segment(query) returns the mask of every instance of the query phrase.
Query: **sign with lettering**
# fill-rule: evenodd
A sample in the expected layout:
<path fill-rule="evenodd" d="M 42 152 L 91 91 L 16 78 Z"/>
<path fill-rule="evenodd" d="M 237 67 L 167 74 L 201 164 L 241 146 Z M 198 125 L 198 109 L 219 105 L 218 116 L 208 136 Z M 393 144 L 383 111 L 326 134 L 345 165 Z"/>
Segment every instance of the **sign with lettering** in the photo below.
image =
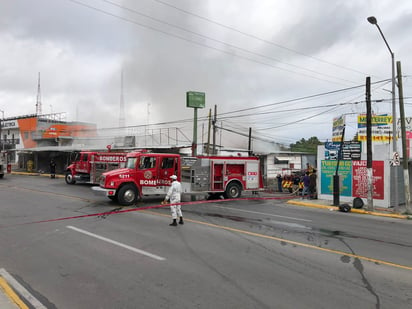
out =
<path fill-rule="evenodd" d="M 201 92 L 198 92 L 190 91 L 186 93 L 186 101 L 187 107 L 198 108 L 204 108 L 205 106 L 205 93 Z"/>
<path fill-rule="evenodd" d="M 353 161 L 352 173 L 353 177 L 352 181 L 353 185 L 353 196 L 356 197 L 367 198 L 368 189 L 367 160 L 361 160 L 359 161 Z M 372 167 L 373 181 L 372 179 L 373 187 L 373 199 L 384 199 L 384 161 L 372 161 Z"/>
<path fill-rule="evenodd" d="M 333 193 L 333 177 L 336 171 L 337 161 L 327 160 L 321 160 L 321 194 L 325 194 L 332 195 Z M 340 183 L 339 187 L 340 189 L 340 195 L 345 196 L 351 196 L 352 190 L 352 179 L 351 175 L 352 167 L 352 161 L 339 161 L 339 167 L 338 171 Z"/>
<path fill-rule="evenodd" d="M 388 142 L 392 140 L 392 116 L 384 114 L 385 115 L 372 115 L 372 129 L 371 127 L 372 134 L 372 141 L 375 142 L 381 141 L 382 142 Z M 366 116 L 367 115 L 363 114 L 358 116 L 358 141 L 366 141 L 367 138 L 366 133 Z"/>
<path fill-rule="evenodd" d="M 0 120 L 1 121 L 1 125 L 3 129 L 7 129 L 18 128 L 18 124 L 17 120 L 8 120 L 2 121 Z"/>

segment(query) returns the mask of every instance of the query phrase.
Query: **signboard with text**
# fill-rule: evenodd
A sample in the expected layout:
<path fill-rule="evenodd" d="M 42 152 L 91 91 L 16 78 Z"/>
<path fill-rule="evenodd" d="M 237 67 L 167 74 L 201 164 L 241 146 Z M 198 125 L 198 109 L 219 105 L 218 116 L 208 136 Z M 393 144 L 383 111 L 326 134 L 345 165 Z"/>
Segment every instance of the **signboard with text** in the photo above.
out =
<path fill-rule="evenodd" d="M 325 142 L 325 160 L 337 160 L 340 153 L 340 160 L 361 160 L 361 142 L 353 141 L 344 141 L 342 145 L 342 150 L 343 151 L 339 152 L 341 143 L 339 142 Z"/>
<path fill-rule="evenodd" d="M 366 160 L 352 162 L 353 166 L 352 168 L 353 180 L 353 196 L 356 197 L 367 198 L 368 188 L 368 181 Z M 384 161 L 373 161 L 372 164 L 373 181 L 372 179 L 373 187 L 373 199 L 384 199 Z"/>
<path fill-rule="evenodd" d="M 381 141 L 382 142 L 387 142 L 392 140 L 392 116 L 384 114 L 385 115 L 372 115 L 372 141 L 375 142 Z M 366 116 L 367 115 L 363 114 L 358 116 L 358 141 L 366 141 Z"/>
<path fill-rule="evenodd" d="M 201 92 L 198 92 L 190 91 L 186 93 L 186 101 L 187 107 L 196 108 L 204 108 L 205 106 L 205 93 Z"/>
<path fill-rule="evenodd" d="M 343 128 L 344 130 L 345 124 L 345 117 L 343 114 L 342 116 L 334 118 L 333 120 L 332 135 L 332 141 L 334 142 L 338 142 L 342 140 Z"/>
<path fill-rule="evenodd" d="M 326 160 L 321 160 L 321 194 L 328 194 L 333 195 L 333 175 L 335 175 L 337 163 L 339 161 Z M 340 183 L 339 188 L 340 186 L 340 195 L 345 196 L 351 196 L 352 190 L 352 181 L 351 177 L 352 167 L 352 161 L 340 161 L 339 163 L 339 167 L 338 171 Z"/>

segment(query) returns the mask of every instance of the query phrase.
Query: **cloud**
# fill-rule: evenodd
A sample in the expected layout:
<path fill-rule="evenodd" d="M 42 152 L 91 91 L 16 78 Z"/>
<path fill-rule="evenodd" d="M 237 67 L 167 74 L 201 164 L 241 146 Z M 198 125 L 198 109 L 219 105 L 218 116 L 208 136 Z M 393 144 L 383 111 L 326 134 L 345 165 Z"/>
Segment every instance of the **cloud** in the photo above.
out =
<path fill-rule="evenodd" d="M 243 0 L 189 2 L 160 0 L 128 1 L 83 1 L 84 5 L 69 1 L 40 0 L 35 3 L 25 0 L 17 0 L 4 3 L 0 15 L 0 38 L 2 42 L 0 69 L 0 108 L 10 117 L 34 112 L 37 92 L 37 73 L 41 72 L 41 87 L 43 111 L 67 112 L 67 120 L 96 122 L 99 127 L 118 126 L 121 89 L 120 77 L 123 70 L 123 93 L 127 126 L 189 119 L 193 118 L 193 109 L 186 108 L 185 95 L 187 91 L 201 91 L 206 93 L 206 108 L 199 111 L 199 117 L 206 117 L 216 104 L 222 125 L 246 134 L 249 127 L 266 138 L 288 144 L 305 137 L 317 136 L 322 140 L 330 139 L 332 119 L 342 113 L 362 112 L 364 105 L 338 106 L 334 109 L 317 109 L 318 106 L 364 100 L 364 88 L 359 88 L 323 97 L 277 104 L 279 102 L 363 84 L 367 75 L 371 75 L 373 81 L 390 77 L 390 56 L 377 30 L 365 20 L 367 16 L 376 15 L 398 59 L 402 60 L 404 74 L 409 74 L 411 42 L 408 38 L 412 5 L 407 1 L 398 1 L 395 7 L 391 1 L 304 1 L 300 0 L 251 2 Z M 222 143 L 236 145 L 244 144 L 244 137 L 222 132 Z M 229 117 L 232 111 L 269 104 L 273 106 L 248 110 L 245 117 Z M 176 123 L 190 138 L 192 129 L 190 122 Z M 384 99 L 391 96 L 379 86 L 372 95 Z M 390 112 L 390 104 L 375 105 L 375 110 Z M 410 81 L 405 80 L 405 96 L 410 92 Z M 208 123 L 200 121 L 199 129 Z"/>

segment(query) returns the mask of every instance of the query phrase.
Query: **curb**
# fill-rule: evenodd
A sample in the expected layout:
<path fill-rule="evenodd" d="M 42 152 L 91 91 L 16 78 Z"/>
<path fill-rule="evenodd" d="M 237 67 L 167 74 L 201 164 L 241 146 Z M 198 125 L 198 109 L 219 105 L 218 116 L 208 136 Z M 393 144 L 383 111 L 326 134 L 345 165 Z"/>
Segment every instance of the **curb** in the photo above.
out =
<path fill-rule="evenodd" d="M 384 217 L 388 217 L 400 219 L 412 219 L 412 216 L 408 215 L 394 214 L 389 214 L 370 211 L 368 211 L 361 209 L 357 209 L 351 208 L 351 212 L 359 214 L 365 214 Z M 335 206 L 322 205 L 314 203 L 299 201 L 294 200 L 290 200 L 286 203 L 299 206 L 303 206 L 322 209 L 335 210 L 333 211 L 339 210 L 339 207 Z"/>
<path fill-rule="evenodd" d="M 16 175 L 34 176 L 38 176 L 49 177 L 50 179 L 50 174 L 45 173 L 31 172 L 24 172 L 12 171 L 11 174 Z M 60 175 L 56 174 L 55 177 L 56 178 L 62 178 L 66 177 L 64 175 Z"/>

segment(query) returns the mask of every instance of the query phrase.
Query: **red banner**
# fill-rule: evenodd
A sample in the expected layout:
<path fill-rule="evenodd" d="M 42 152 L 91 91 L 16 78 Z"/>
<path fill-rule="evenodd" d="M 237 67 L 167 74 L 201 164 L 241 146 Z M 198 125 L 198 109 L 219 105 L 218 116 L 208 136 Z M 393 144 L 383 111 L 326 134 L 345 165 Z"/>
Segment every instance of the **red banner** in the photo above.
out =
<path fill-rule="evenodd" d="M 368 190 L 368 185 L 367 164 L 366 160 L 362 160 L 358 161 L 352 161 L 352 172 L 353 196 L 356 197 L 367 198 Z M 373 185 L 373 199 L 384 199 L 384 161 L 372 161 Z"/>

